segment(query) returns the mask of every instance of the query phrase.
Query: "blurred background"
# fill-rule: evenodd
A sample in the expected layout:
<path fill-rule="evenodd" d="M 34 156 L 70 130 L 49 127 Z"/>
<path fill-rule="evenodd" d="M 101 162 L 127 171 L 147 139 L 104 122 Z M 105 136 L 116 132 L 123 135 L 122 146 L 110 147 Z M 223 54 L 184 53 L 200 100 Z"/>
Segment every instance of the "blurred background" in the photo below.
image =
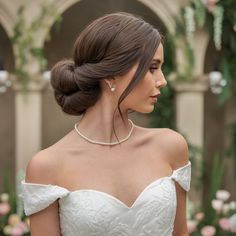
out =
<path fill-rule="evenodd" d="M 78 122 L 80 117 L 70 116 L 63 113 L 55 102 L 50 84 L 50 69 L 60 59 L 72 57 L 73 44 L 82 29 L 90 22 L 96 18 L 105 14 L 120 11 L 128 12 L 140 16 L 157 28 L 164 37 L 165 62 L 163 66 L 168 85 L 163 91 L 154 111 L 150 114 L 141 114 L 133 113 L 129 115 L 137 125 L 158 128 L 167 127 L 178 131 L 185 137 L 189 145 L 189 154 L 192 165 L 192 186 L 189 194 L 188 215 L 191 235 L 204 235 L 198 233 L 208 225 L 214 227 L 216 234 L 211 235 L 236 235 L 236 201 L 236 75 L 236 0 L 177 0 L 173 1 L 159 0 L 36 0 L 0 0 L 0 156 L 0 193 L 7 193 L 0 200 L 0 235 L 7 235 L 6 227 L 10 214 L 17 213 L 21 219 L 25 219 L 21 204 L 17 196 L 20 180 L 24 179 L 24 174 L 27 163 L 36 152 L 51 145 L 73 129 L 74 123 Z M 11 208 L 1 214 L 1 204 L 5 202 L 10 202 Z M 220 223 L 220 219 L 228 219 L 228 228 Z M 214 204 L 214 200 L 218 200 L 218 208 Z M 227 197 L 220 198 L 220 193 Z M 235 232 L 233 228 L 235 223 Z"/>

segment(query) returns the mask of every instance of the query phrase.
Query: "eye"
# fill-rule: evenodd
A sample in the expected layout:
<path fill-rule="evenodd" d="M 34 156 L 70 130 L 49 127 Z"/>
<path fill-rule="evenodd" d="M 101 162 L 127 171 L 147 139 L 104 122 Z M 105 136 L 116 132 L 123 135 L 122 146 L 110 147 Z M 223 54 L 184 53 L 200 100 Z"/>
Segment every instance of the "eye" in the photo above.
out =
<path fill-rule="evenodd" d="M 149 71 L 153 74 L 155 71 L 156 69 L 157 71 L 158 67 L 156 64 L 155 64 L 151 65 L 151 67 L 149 69 Z"/>

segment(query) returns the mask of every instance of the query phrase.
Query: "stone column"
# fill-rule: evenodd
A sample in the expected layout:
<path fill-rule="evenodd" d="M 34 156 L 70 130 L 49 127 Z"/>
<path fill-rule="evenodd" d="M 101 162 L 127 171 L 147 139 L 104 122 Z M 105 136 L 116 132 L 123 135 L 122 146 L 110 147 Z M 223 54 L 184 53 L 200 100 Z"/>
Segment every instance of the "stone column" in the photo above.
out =
<path fill-rule="evenodd" d="M 172 81 L 172 85 L 176 93 L 176 124 L 178 131 L 186 137 L 188 142 L 193 145 L 203 150 L 204 142 L 204 94 L 208 87 L 208 82 L 206 76 L 202 76 L 202 77 L 195 79 L 192 81 Z M 193 161 L 194 161 L 193 166 L 192 183 L 192 187 L 191 191 L 189 195 L 191 200 L 196 204 L 200 205 L 202 201 L 202 185 L 199 185 L 200 182 L 196 180 L 201 177 L 202 173 L 201 169 L 202 165 L 202 154 L 198 154 Z"/>
<path fill-rule="evenodd" d="M 41 148 L 42 116 L 42 98 L 41 89 L 45 86 L 45 82 L 41 78 L 37 78 L 37 80 L 33 80 L 29 82 L 27 89 L 28 90 L 24 90 L 21 84 L 17 83 L 14 84 L 15 94 L 15 113 L 16 141 L 15 139 L 16 146 L 15 150 L 16 150 L 15 156 L 16 160 L 16 176 L 18 176 L 24 172 L 27 164 L 34 154 L 40 150 Z"/>

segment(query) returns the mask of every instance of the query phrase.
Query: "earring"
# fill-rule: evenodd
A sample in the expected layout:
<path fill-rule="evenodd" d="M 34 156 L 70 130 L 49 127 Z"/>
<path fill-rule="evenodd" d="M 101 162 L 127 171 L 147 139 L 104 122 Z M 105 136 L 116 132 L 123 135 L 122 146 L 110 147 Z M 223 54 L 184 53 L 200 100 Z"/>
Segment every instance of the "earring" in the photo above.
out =
<path fill-rule="evenodd" d="M 109 87 L 112 93 L 113 92 L 115 91 L 115 84 L 111 84 L 110 86 L 110 84 L 106 79 L 105 81 Z M 111 78 L 114 80 L 115 80 L 115 78 Z"/>

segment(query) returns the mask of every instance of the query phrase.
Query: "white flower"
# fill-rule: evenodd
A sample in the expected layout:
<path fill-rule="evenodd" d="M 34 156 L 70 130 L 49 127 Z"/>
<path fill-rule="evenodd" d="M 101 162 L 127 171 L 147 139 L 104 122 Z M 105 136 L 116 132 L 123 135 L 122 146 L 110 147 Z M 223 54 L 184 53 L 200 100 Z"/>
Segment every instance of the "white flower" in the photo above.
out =
<path fill-rule="evenodd" d="M 229 219 L 232 226 L 232 227 L 236 228 L 236 213 L 232 215 Z"/>
<path fill-rule="evenodd" d="M 227 202 L 225 205 L 224 203 L 222 210 L 224 214 L 227 214 L 228 213 L 230 209 L 230 206 Z"/>
<path fill-rule="evenodd" d="M 235 210 L 236 208 L 236 201 L 231 201 L 229 204 L 230 210 Z"/>
<path fill-rule="evenodd" d="M 231 194 L 227 191 L 225 190 L 218 190 L 216 193 L 216 198 L 223 201 L 227 201 L 229 198 Z"/>
<path fill-rule="evenodd" d="M 9 198 L 9 194 L 5 193 L 2 193 L 0 196 L 0 201 L 4 202 L 8 202 Z"/>
<path fill-rule="evenodd" d="M 203 212 L 199 212 L 195 215 L 195 219 L 199 222 L 202 221 L 205 216 Z"/>
<path fill-rule="evenodd" d="M 10 235 L 11 233 L 12 227 L 9 225 L 5 226 L 3 229 L 3 233 L 6 235 Z"/>
<path fill-rule="evenodd" d="M 221 211 L 221 210 L 223 206 L 223 201 L 218 199 L 213 199 L 211 203 L 213 208 L 218 212 Z"/>
<path fill-rule="evenodd" d="M 213 13 L 214 19 L 213 27 L 214 25 L 213 37 L 216 49 L 219 50 L 221 49 L 222 37 L 222 33 L 223 29 L 222 26 L 224 15 L 224 8 L 222 6 L 218 6 L 214 9 Z"/>
<path fill-rule="evenodd" d="M 192 45 L 193 35 L 193 34 L 195 31 L 195 26 L 194 15 L 194 11 L 192 7 L 188 6 L 187 5 L 184 9 L 184 16 L 186 28 L 186 34 L 187 40 L 190 45 Z"/>
<path fill-rule="evenodd" d="M 216 230 L 214 226 L 210 225 L 208 225 L 204 226 L 201 230 L 201 235 L 204 236 L 214 236 L 216 232 Z"/>

